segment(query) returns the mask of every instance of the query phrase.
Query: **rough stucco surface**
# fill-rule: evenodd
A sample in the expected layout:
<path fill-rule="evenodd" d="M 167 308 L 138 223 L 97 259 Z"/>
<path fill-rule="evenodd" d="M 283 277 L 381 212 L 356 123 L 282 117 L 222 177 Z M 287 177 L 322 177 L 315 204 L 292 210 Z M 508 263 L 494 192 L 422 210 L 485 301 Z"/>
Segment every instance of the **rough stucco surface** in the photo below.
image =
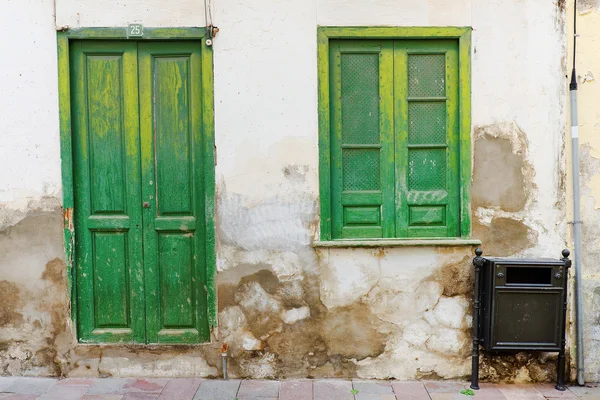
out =
<path fill-rule="evenodd" d="M 28 17 L 36 21 L 21 41 L 2 41 L 3 54 L 20 54 L 0 78 L 0 91 L 6 94 L 0 104 L 10 111 L 3 131 L 2 166 L 12 172 L 0 177 L 0 250 L 4 250 L 0 265 L 0 374 L 98 376 L 216 376 L 220 374 L 219 343 L 230 344 L 230 376 L 259 378 L 278 377 L 457 378 L 470 375 L 470 319 L 473 247 L 420 247 L 361 249 L 312 249 L 319 224 L 316 25 L 473 26 L 472 86 L 473 98 L 473 236 L 483 238 L 485 255 L 559 256 L 565 240 L 563 148 L 564 114 L 563 66 L 564 10 L 558 3 L 543 1 L 426 0 L 421 2 L 380 0 L 359 1 L 319 0 L 220 0 L 213 3 L 214 22 L 221 30 L 214 43 L 217 212 L 216 216 L 219 326 L 212 343 L 199 346 L 76 346 L 71 325 L 62 243 L 55 39 L 52 0 L 1 2 L 0 13 L 6 36 Z M 105 1 L 56 0 L 57 26 L 122 26 L 135 21 L 150 26 L 203 26 L 202 2 L 127 1 L 107 6 Z M 483 358 L 482 379 L 511 381 L 548 380 L 554 372 L 555 356 L 519 354 L 495 359 Z"/>

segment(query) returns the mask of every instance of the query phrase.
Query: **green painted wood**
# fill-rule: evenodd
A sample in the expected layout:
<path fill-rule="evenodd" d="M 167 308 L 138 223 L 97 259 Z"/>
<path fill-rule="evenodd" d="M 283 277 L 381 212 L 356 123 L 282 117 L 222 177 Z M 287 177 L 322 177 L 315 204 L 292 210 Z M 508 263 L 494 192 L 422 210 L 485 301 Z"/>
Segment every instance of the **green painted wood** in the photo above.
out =
<path fill-rule="evenodd" d="M 203 39 L 206 35 L 206 28 L 202 27 L 175 28 L 169 27 L 162 28 L 144 27 L 144 33 L 143 37 L 128 37 L 127 32 L 127 27 L 116 27 L 112 28 L 98 27 L 86 27 L 82 28 L 70 28 L 59 32 L 62 36 L 72 39 L 95 39 L 93 40 L 103 39 L 107 40 L 122 39 L 137 42 L 140 40 L 161 40 L 174 39 L 178 40 L 189 39 Z"/>
<path fill-rule="evenodd" d="M 331 240 L 332 236 L 332 223 L 331 218 L 332 212 L 331 189 L 331 147 L 330 143 L 331 139 L 330 122 L 330 87 L 329 83 L 330 75 L 330 67 L 329 62 L 330 56 L 329 39 L 321 29 L 319 29 L 317 38 L 318 42 L 318 101 L 319 147 L 319 185 L 320 193 L 319 197 L 320 205 L 320 236 L 321 240 Z"/>
<path fill-rule="evenodd" d="M 447 163 L 446 185 L 448 193 L 448 202 L 445 210 L 446 214 L 446 225 L 448 229 L 446 236 L 453 237 L 457 237 L 461 236 L 461 214 L 460 191 L 461 180 L 460 179 L 460 163 L 461 159 L 460 144 L 460 116 L 459 112 L 460 108 L 459 87 L 459 63 L 458 44 L 455 40 L 451 48 L 445 53 L 446 71 L 446 91 L 448 94 L 446 103 L 447 145 L 446 151 Z"/>
<path fill-rule="evenodd" d="M 461 209 L 460 218 L 460 235 L 468 238 L 471 234 L 471 175 L 472 171 L 471 160 L 472 149 L 471 136 L 471 30 L 469 29 L 462 34 L 459 39 L 459 88 L 460 140 L 459 144 L 460 152 L 460 205 Z"/>
<path fill-rule="evenodd" d="M 206 286 L 205 226 L 194 221 L 204 219 L 205 213 L 204 157 L 202 101 L 202 48 L 199 42 L 141 42 L 139 46 L 140 78 L 141 159 L 142 169 L 142 198 L 150 206 L 143 209 L 144 227 L 144 258 L 146 274 L 146 324 L 148 341 L 152 343 L 195 343 L 209 340 L 208 307 L 208 295 Z"/>
<path fill-rule="evenodd" d="M 355 237 L 381 237 L 393 235 L 393 214 L 394 210 L 393 189 L 393 155 L 392 136 L 385 134 L 393 127 L 392 51 L 390 42 L 365 41 L 340 41 L 332 42 L 330 60 L 331 91 L 330 104 L 331 111 L 332 175 L 332 221 L 334 238 Z M 362 222 L 344 218 L 346 207 L 359 204 L 376 212 L 376 226 L 367 226 Z"/>
<path fill-rule="evenodd" d="M 205 287 L 207 291 L 208 325 L 211 330 L 217 326 L 217 295 L 215 278 L 216 274 L 215 231 L 215 168 L 216 162 L 215 155 L 216 151 L 214 125 L 214 102 L 213 48 L 202 41 L 201 65 L 202 99 L 202 128 L 203 146 L 201 150 L 203 155 L 204 191 L 204 223 L 205 233 L 204 238 L 205 260 Z"/>
<path fill-rule="evenodd" d="M 456 41 L 395 41 L 396 61 L 395 65 L 396 101 L 398 113 L 396 118 L 397 150 L 400 154 L 396 162 L 396 173 L 398 177 L 398 194 L 397 215 L 398 237 L 459 237 L 458 144 L 459 137 L 458 114 L 458 47 Z M 423 209 L 424 205 L 436 205 L 443 208 L 443 213 L 439 214 L 443 219 L 428 218 L 427 226 L 422 226 L 424 221 L 412 220 L 411 215 Z"/>
<path fill-rule="evenodd" d="M 375 248 L 398 247 L 405 247 L 426 246 L 435 248 L 438 247 L 472 247 L 472 251 L 477 246 L 481 245 L 481 241 L 476 239 L 449 238 L 437 237 L 438 238 L 417 239 L 406 238 L 384 239 L 360 239 L 352 240 L 348 239 L 327 241 L 317 241 L 313 242 L 313 248 Z"/>
<path fill-rule="evenodd" d="M 335 133 L 341 126 L 334 101 L 341 98 L 341 93 L 334 93 L 336 81 L 336 68 L 340 69 L 341 61 L 334 65 L 336 48 L 342 42 L 334 39 L 354 39 L 345 42 L 349 52 L 360 52 L 361 43 L 379 43 L 383 39 L 411 39 L 397 41 L 405 45 L 412 42 L 411 52 L 437 54 L 446 58 L 446 74 L 451 75 L 448 91 L 454 92 L 457 85 L 458 94 L 451 99 L 439 92 L 406 94 L 404 99 L 394 99 L 395 120 L 401 123 L 393 125 L 392 135 L 395 144 L 393 162 L 397 165 L 394 177 L 397 206 L 394 213 L 395 225 L 392 234 L 386 237 L 469 237 L 471 225 L 470 210 L 471 143 L 470 134 L 470 75 L 471 27 L 319 27 L 317 33 L 318 37 L 319 117 L 319 143 L 321 214 L 321 240 L 339 239 L 348 237 L 342 235 L 343 223 L 336 201 L 336 187 L 344 188 L 343 174 L 338 172 L 343 161 L 341 154 L 348 149 L 366 149 L 370 146 L 358 143 L 338 145 L 335 141 Z M 411 204 L 415 208 L 430 205 L 445 208 L 436 218 L 424 218 L 430 222 L 423 227 L 425 221 L 414 219 L 411 226 Z M 399 159 L 408 162 L 435 162 L 435 169 L 421 167 L 409 180 L 405 173 L 407 168 L 397 164 Z M 408 68 L 408 51 L 400 52 L 394 51 L 394 71 L 402 70 L 402 62 Z M 452 135 L 442 143 L 439 127 L 444 127 Z M 409 115 L 426 115 L 428 117 L 412 118 L 410 138 L 408 130 Z M 402 81 L 393 79 L 394 92 L 402 89 Z M 429 130 L 429 136 L 415 135 L 414 131 Z M 343 199 L 357 191 L 341 190 Z M 354 205 L 361 206 L 361 201 L 354 196 Z M 428 182 L 416 176 L 429 176 Z M 444 224 L 440 226 L 439 218 L 445 219 Z M 448 43 L 454 47 L 448 52 Z M 400 199 L 403 192 L 406 202 Z M 429 39 L 421 42 L 413 39 Z M 445 188 L 435 191 L 436 186 Z M 369 41 L 355 39 L 378 39 Z M 416 208 L 413 212 L 418 214 L 420 210 Z"/>
<path fill-rule="evenodd" d="M 65 112 L 64 122 L 72 126 L 73 137 L 75 229 L 76 261 L 77 266 L 75 296 L 78 307 L 77 332 L 79 340 L 86 343 L 120 342 L 133 343 L 197 343 L 209 340 L 211 327 L 216 324 L 216 300 L 214 284 L 214 142 L 212 86 L 212 53 L 201 42 L 70 41 L 61 33 L 68 53 L 71 46 L 70 79 L 64 79 L 73 87 L 68 92 L 74 117 Z"/>
<path fill-rule="evenodd" d="M 335 27 L 323 26 L 318 28 L 318 33 L 322 38 L 331 39 L 425 39 L 456 38 L 461 38 L 472 31 L 472 27 Z"/>
<path fill-rule="evenodd" d="M 368 207 L 354 207 L 350 206 L 344 208 L 344 224 L 361 225 L 380 225 L 381 221 L 381 215 L 379 207 L 374 206 Z"/>
<path fill-rule="evenodd" d="M 398 162 L 395 161 L 395 191 L 398 195 L 398 199 L 396 202 L 395 225 L 396 227 L 395 236 L 403 238 L 408 236 L 408 228 L 410 217 L 409 211 L 406 199 L 406 194 L 408 191 L 408 184 L 406 167 L 408 158 L 408 114 L 408 81 L 406 78 L 408 75 L 408 65 L 407 52 L 403 50 L 401 41 L 394 41 L 394 93 L 395 115 L 394 134 L 396 139 L 394 142 L 396 158 Z"/>
<path fill-rule="evenodd" d="M 382 28 L 319 28 L 319 47 L 328 49 L 329 112 L 326 116 L 320 106 L 321 127 L 327 125 L 330 129 L 329 140 L 320 139 L 322 144 L 329 146 L 329 164 L 321 148 L 321 177 L 330 176 L 329 189 L 321 182 L 322 196 L 332 199 L 322 212 L 322 236 L 337 239 L 377 237 L 465 237 L 462 219 L 465 207 L 461 189 L 465 180 L 462 164 L 464 119 L 460 114 L 461 100 L 459 96 L 459 40 L 332 40 L 333 37 L 371 37 L 377 33 L 384 37 L 395 35 L 413 38 L 428 34 L 459 38 L 471 30 L 462 28 L 408 31 Z M 380 221 L 378 226 L 370 226 L 344 207 L 367 207 L 380 206 L 379 220 L 369 214 L 368 221 Z M 329 218 L 331 222 L 330 237 L 323 224 Z M 325 81 L 324 71 L 320 68 L 320 82 Z M 376 63 L 382 68 L 379 72 L 373 68 Z M 375 124 L 373 116 L 379 117 L 379 125 Z M 374 81 L 380 85 L 375 91 Z"/>
<path fill-rule="evenodd" d="M 73 152 L 74 166 L 74 193 L 78 326 L 78 337 L 81 342 L 144 342 L 143 262 L 141 249 L 142 227 L 140 204 L 141 198 L 139 182 L 139 139 L 137 51 L 136 43 L 74 41 L 72 45 L 71 60 Z M 122 224 L 127 219 L 127 227 Z"/>
<path fill-rule="evenodd" d="M 71 314 L 72 326 L 77 326 L 76 281 L 74 271 L 75 243 L 75 235 L 73 221 L 73 160 L 71 122 L 71 103 L 69 47 L 68 37 L 61 32 L 57 32 L 58 85 L 59 103 L 59 118 L 60 140 L 61 167 L 64 227 L 64 239 L 65 261 L 67 271 L 68 289 L 71 301 Z"/>

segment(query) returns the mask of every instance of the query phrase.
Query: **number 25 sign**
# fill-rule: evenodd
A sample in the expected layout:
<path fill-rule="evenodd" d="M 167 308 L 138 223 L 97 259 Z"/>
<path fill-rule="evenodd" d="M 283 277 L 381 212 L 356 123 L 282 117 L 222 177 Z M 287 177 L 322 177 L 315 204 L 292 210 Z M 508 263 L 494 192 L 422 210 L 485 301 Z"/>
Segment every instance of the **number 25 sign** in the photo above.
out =
<path fill-rule="evenodd" d="M 129 24 L 127 30 L 127 36 L 130 37 L 143 37 L 143 25 L 141 24 Z"/>

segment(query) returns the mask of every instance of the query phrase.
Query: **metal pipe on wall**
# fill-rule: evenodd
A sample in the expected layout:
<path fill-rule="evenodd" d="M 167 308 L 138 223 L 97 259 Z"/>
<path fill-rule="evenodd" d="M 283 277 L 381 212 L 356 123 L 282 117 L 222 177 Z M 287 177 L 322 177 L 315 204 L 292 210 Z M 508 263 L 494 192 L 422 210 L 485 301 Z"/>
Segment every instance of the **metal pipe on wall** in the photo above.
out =
<path fill-rule="evenodd" d="M 575 308 L 576 353 L 577 373 L 577 381 L 579 385 L 585 385 L 584 372 L 583 326 L 582 275 L 581 234 L 580 195 L 579 145 L 578 126 L 578 114 L 576 64 L 576 38 L 577 0 L 574 0 L 574 27 L 573 50 L 573 65 L 570 84 L 569 83 L 570 99 L 571 133 L 572 155 L 573 195 L 573 229 L 575 272 L 575 297 L 576 301 Z"/>

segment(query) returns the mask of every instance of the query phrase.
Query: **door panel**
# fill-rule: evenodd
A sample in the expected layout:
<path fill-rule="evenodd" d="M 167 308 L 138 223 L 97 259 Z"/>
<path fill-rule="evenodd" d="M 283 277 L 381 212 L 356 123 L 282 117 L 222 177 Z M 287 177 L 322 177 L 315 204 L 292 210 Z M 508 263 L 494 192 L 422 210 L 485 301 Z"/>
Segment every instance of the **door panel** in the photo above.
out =
<path fill-rule="evenodd" d="M 146 318 L 148 340 L 155 343 L 194 342 L 208 340 L 206 274 L 204 247 L 205 241 L 204 224 L 196 221 L 204 221 L 204 200 L 201 85 L 201 44 L 192 42 L 180 43 L 145 42 L 139 44 L 142 187 L 143 201 L 148 202 L 150 207 L 144 209 L 144 257 L 146 269 Z"/>
<path fill-rule="evenodd" d="M 74 151 L 76 248 L 76 275 L 78 310 L 78 336 L 81 342 L 102 342 L 109 341 L 144 342 L 143 278 L 141 245 L 142 234 L 141 223 L 139 173 L 139 133 L 137 71 L 137 47 L 135 43 L 119 42 L 76 42 L 72 42 L 71 67 Z"/>
<path fill-rule="evenodd" d="M 201 44 L 192 42 L 74 41 L 72 45 L 71 65 L 74 153 L 76 248 L 78 319 L 78 336 L 81 342 L 176 343 L 195 343 L 209 340 L 205 253 L 205 208 L 202 117 L 202 93 Z"/>

